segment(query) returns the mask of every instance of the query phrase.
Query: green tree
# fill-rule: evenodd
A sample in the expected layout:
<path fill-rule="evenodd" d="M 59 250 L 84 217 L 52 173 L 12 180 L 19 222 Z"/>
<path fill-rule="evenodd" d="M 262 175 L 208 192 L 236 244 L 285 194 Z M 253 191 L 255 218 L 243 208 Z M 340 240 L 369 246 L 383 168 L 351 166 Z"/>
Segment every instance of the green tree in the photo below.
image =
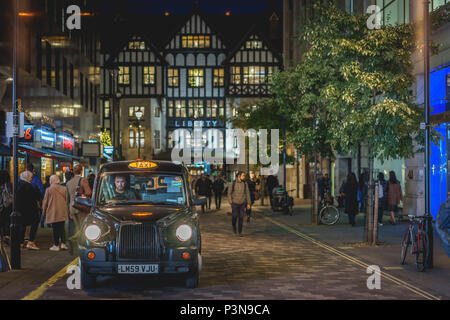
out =
<path fill-rule="evenodd" d="M 100 140 L 101 143 L 105 146 L 112 146 L 112 141 L 110 136 L 106 129 L 102 132 L 102 134 Z"/>
<path fill-rule="evenodd" d="M 410 91 L 414 81 L 411 58 L 414 51 L 418 46 L 415 40 L 414 26 L 410 24 L 391 26 L 383 26 L 378 30 L 369 30 L 366 26 L 368 15 L 352 15 L 338 9 L 333 5 L 316 4 L 314 9 L 315 17 L 306 24 L 299 39 L 304 43 L 307 49 L 303 60 L 295 69 L 280 73 L 274 77 L 273 86 L 276 101 L 280 104 L 280 109 L 288 118 L 290 137 L 303 154 L 316 151 L 325 156 L 336 152 L 356 154 L 359 147 L 363 143 L 368 146 L 371 172 L 374 158 L 382 159 L 408 157 L 414 154 L 414 141 L 423 144 L 423 133 L 420 129 L 420 122 L 423 121 L 422 108 L 412 102 L 414 98 Z"/>

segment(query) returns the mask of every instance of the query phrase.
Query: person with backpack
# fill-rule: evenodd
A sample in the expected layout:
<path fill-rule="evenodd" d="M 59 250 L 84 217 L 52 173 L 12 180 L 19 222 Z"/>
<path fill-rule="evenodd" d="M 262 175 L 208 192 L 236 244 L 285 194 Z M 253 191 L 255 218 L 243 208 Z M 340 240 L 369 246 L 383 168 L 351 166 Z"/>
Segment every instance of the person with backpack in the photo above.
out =
<path fill-rule="evenodd" d="M 74 200 L 76 193 L 80 195 L 84 195 L 91 198 L 92 192 L 87 179 L 83 178 L 81 175 L 83 169 L 82 165 L 79 164 L 74 167 L 73 172 L 75 176 L 71 180 L 67 182 L 66 186 L 70 196 L 70 204 L 72 204 Z M 69 210 L 69 216 L 73 223 L 69 219 L 69 237 L 73 236 L 79 229 L 84 219 L 87 215 L 87 213 L 82 212 L 70 205 Z"/>
<path fill-rule="evenodd" d="M 207 178 L 205 174 L 202 173 L 201 178 L 196 182 L 195 187 L 195 191 L 197 196 L 203 196 L 210 200 L 209 201 L 208 208 L 210 209 L 212 189 L 212 184 L 211 180 Z M 202 213 L 206 212 L 205 211 L 206 203 L 203 203 L 201 207 L 202 207 Z"/>
<path fill-rule="evenodd" d="M 228 200 L 232 208 L 232 223 L 233 231 L 236 235 L 236 223 L 238 219 L 238 228 L 239 236 L 243 236 L 242 234 L 243 220 L 245 209 L 249 210 L 251 202 L 250 192 L 247 184 L 245 181 L 245 172 L 240 171 L 237 176 L 235 181 L 233 181 L 228 189 Z"/>

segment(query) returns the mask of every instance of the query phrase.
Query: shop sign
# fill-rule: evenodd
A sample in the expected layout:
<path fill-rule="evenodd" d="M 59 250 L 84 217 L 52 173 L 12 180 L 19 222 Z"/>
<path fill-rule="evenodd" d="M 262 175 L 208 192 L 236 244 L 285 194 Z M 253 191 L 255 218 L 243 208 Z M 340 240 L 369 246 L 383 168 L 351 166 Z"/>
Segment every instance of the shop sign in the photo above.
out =
<path fill-rule="evenodd" d="M 112 156 L 114 151 L 114 147 L 112 146 L 104 146 L 103 149 L 103 156 L 105 159 L 112 160 Z"/>
<path fill-rule="evenodd" d="M 211 128 L 215 128 L 220 126 L 221 124 L 219 121 L 215 120 L 174 120 L 174 127 L 180 128 L 183 127 L 196 127 Z"/>
<path fill-rule="evenodd" d="M 20 142 L 33 142 L 34 140 L 34 126 L 32 125 L 24 125 L 24 133 L 23 138 L 20 138 Z"/>
<path fill-rule="evenodd" d="M 54 148 L 55 146 L 56 135 L 55 133 L 45 129 L 46 128 L 42 128 L 37 131 L 41 134 L 40 135 L 41 141 L 43 146 L 51 148 Z"/>
<path fill-rule="evenodd" d="M 72 138 L 63 136 L 63 149 L 66 150 L 73 151 L 74 139 Z"/>

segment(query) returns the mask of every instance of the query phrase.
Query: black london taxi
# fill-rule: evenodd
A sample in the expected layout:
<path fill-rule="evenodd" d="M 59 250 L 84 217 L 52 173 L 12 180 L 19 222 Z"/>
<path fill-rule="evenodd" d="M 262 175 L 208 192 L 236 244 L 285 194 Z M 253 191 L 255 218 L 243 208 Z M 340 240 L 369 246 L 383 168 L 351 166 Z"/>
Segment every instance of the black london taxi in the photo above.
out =
<path fill-rule="evenodd" d="M 202 264 L 201 249 L 201 236 L 199 228 L 199 218 L 195 206 L 199 204 L 199 200 L 194 198 L 188 182 L 188 173 L 184 166 L 164 161 L 121 161 L 103 165 L 95 181 L 92 199 L 77 196 L 74 202 L 90 207 L 90 213 L 82 224 L 78 244 L 80 255 L 79 263 L 82 287 L 86 289 L 95 285 L 96 277 L 100 275 L 177 275 L 183 278 L 186 287 L 191 288 L 197 287 Z"/>

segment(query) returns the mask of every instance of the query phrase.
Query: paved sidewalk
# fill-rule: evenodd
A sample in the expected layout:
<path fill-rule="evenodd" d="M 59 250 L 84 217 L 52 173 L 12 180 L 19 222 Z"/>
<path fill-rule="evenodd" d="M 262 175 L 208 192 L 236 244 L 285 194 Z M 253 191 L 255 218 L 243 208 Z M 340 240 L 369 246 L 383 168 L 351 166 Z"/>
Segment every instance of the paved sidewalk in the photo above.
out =
<path fill-rule="evenodd" d="M 342 214 L 339 222 L 334 226 L 317 225 L 311 224 L 311 206 L 310 201 L 300 201 L 294 206 L 294 216 L 288 216 L 278 212 L 273 212 L 270 207 L 257 205 L 254 207 L 257 212 L 281 222 L 321 242 L 331 246 L 345 253 L 359 258 L 369 264 L 377 265 L 391 274 L 411 283 L 415 283 L 422 288 L 427 288 L 440 293 L 445 299 L 450 299 L 450 258 L 446 255 L 440 239 L 435 232 L 434 239 L 434 267 L 423 272 L 417 272 L 415 266 L 415 258 L 408 253 L 405 265 L 400 265 L 401 239 L 408 225 L 407 221 L 397 223 L 397 225 L 388 224 L 389 217 L 386 212 L 384 216 L 383 226 L 379 227 L 378 246 L 368 246 L 363 243 L 364 237 L 364 214 L 357 215 L 355 228 L 348 224 L 348 218 L 346 214 Z"/>

